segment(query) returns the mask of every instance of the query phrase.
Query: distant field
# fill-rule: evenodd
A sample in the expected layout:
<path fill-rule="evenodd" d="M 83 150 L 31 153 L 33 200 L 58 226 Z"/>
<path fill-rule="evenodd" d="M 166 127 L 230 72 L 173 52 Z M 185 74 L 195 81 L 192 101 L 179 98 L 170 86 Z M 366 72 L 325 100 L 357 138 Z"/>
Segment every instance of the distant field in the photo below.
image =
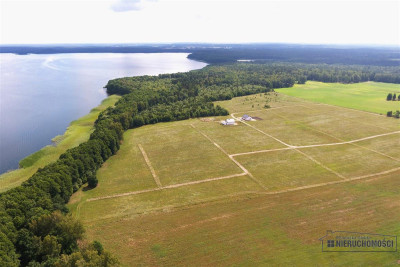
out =
<path fill-rule="evenodd" d="M 325 235 L 327 230 L 338 230 L 400 235 L 400 126 L 397 120 L 374 114 L 328 105 L 322 105 L 275 93 L 241 97 L 217 103 L 230 111 L 232 116 L 189 120 L 145 126 L 125 132 L 123 144 L 117 154 L 109 159 L 97 173 L 99 184 L 95 189 L 74 193 L 69 204 L 72 214 L 84 222 L 89 240 L 99 240 L 120 259 L 124 266 L 238 266 L 272 265 L 276 266 L 357 265 L 395 266 L 400 258 L 400 253 L 322 253 L 319 238 Z M 238 126 L 220 126 L 219 121 L 226 118 L 239 117 L 244 114 L 259 117 L 258 121 L 238 122 Z M 264 104 L 269 104 L 271 108 L 265 109 Z"/>
<path fill-rule="evenodd" d="M 110 106 L 114 105 L 120 97 L 114 95 L 107 98 L 97 107 L 91 110 L 89 114 L 72 122 L 63 135 L 55 137 L 52 141 L 54 142 L 55 146 L 49 145 L 32 154 L 20 161 L 21 168 L 16 170 L 5 173 L 0 176 L 0 193 L 17 186 L 30 177 L 40 168 L 58 159 L 60 155 L 68 149 L 76 146 L 88 140 L 93 128 L 94 121 L 96 120 L 100 112 Z"/>
<path fill-rule="evenodd" d="M 375 82 L 368 82 L 351 84 L 327 83 L 308 81 L 307 83 L 302 85 L 298 84 L 291 88 L 278 89 L 275 91 L 288 95 L 298 97 L 316 102 L 323 103 L 345 107 L 382 114 L 385 114 L 390 111 L 400 110 L 400 101 L 386 101 L 386 98 L 389 93 L 396 93 L 396 95 L 400 95 L 400 84 L 379 83 Z"/>

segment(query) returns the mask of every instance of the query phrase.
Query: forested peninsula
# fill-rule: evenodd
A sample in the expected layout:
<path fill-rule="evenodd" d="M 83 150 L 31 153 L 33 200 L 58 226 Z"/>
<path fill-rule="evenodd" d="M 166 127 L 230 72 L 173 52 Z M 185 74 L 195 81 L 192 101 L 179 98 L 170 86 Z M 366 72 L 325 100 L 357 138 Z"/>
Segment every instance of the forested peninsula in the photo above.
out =
<path fill-rule="evenodd" d="M 144 125 L 207 116 L 227 115 L 228 111 L 218 105 L 214 105 L 213 101 L 230 99 L 234 97 L 266 92 L 270 92 L 277 88 L 290 87 L 297 83 L 304 83 L 308 80 L 328 82 L 355 83 L 365 81 L 381 81 L 400 83 L 400 69 L 395 66 L 326 65 L 291 63 L 237 63 L 222 65 L 212 65 L 200 70 L 183 73 L 123 78 L 109 81 L 106 87 L 108 93 L 122 95 L 121 99 L 113 106 L 101 112 L 94 126 L 94 131 L 88 141 L 63 153 L 57 161 L 39 170 L 23 184 L 0 195 L 0 266 L 74 266 L 78 261 L 90 263 L 94 266 L 111 266 L 117 264 L 117 260 L 105 250 L 99 242 L 88 243 L 82 242 L 84 230 L 81 224 L 69 215 L 66 205 L 72 194 L 82 187 L 89 190 L 97 185 L 96 172 L 108 158 L 118 152 L 124 131 Z"/>

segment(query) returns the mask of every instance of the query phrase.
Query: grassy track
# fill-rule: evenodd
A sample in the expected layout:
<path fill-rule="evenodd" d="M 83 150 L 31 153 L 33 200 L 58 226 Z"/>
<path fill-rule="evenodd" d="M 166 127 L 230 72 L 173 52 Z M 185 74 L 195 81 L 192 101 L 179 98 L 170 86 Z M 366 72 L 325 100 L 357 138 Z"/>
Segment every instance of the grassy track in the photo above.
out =
<path fill-rule="evenodd" d="M 396 96 L 400 94 L 400 84 L 394 84 L 370 82 L 352 84 L 326 83 L 309 81 L 303 85 L 296 84 L 294 87 L 290 88 L 277 89 L 276 91 L 292 96 L 298 97 L 316 102 L 323 103 L 372 112 L 380 114 L 384 114 L 388 111 L 400 110 L 400 101 L 386 101 L 387 93 L 396 93 Z"/>
<path fill-rule="evenodd" d="M 325 235 L 327 230 L 338 230 L 400 235 L 400 160 L 400 128 L 397 120 L 374 114 L 333 106 L 321 105 L 284 95 L 272 93 L 241 97 L 219 103 L 238 117 L 245 113 L 263 119 L 233 126 L 220 126 L 218 121 L 229 117 L 219 117 L 206 120 L 195 119 L 147 126 L 125 132 L 123 144 L 117 154 L 109 159 L 98 172 L 99 185 L 96 189 L 74 193 L 69 206 L 73 214 L 84 222 L 89 240 L 98 240 L 119 257 L 124 266 L 272 266 L 363 265 L 394 266 L 400 258 L 400 253 L 322 253 L 319 238 Z M 219 181 L 210 178 L 243 174 Z M 339 143 L 361 139 L 353 143 L 329 145 L 324 144 Z M 293 148 L 289 146 L 322 145 L 314 147 Z M 249 174 L 243 172 L 234 161 L 247 170 Z M 263 109 L 267 99 L 271 109 Z M 353 181 L 347 180 L 361 176 L 365 178 Z M 159 179 L 162 186 L 157 185 L 154 175 Z M 392 172 L 373 176 L 388 170 Z M 190 183 L 211 179 L 203 183 Z"/>
<path fill-rule="evenodd" d="M 60 155 L 68 149 L 76 146 L 83 142 L 87 141 L 92 131 L 94 122 L 97 118 L 100 112 L 110 106 L 114 105 L 115 103 L 120 97 L 116 96 L 111 96 L 106 99 L 96 108 L 92 109 L 90 113 L 72 122 L 63 135 L 55 137 L 52 141 L 56 146 L 47 146 L 23 159 L 20 163 L 21 168 L 16 170 L 5 173 L 0 176 L 0 193 L 19 185 L 26 180 L 36 172 L 38 168 L 42 167 L 58 159 Z"/>

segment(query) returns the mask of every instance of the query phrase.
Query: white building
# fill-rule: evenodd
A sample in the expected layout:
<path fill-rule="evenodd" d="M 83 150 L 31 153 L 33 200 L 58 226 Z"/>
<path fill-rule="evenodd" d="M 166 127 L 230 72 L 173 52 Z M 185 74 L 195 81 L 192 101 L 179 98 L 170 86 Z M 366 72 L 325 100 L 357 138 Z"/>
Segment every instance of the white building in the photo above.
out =
<path fill-rule="evenodd" d="M 235 125 L 235 120 L 233 119 L 227 119 L 226 121 L 226 125 Z"/>
<path fill-rule="evenodd" d="M 243 115 L 241 119 L 245 121 L 251 121 L 252 120 L 252 116 L 251 118 L 250 116 L 245 114 L 246 115 Z"/>
<path fill-rule="evenodd" d="M 233 119 L 228 119 L 223 121 L 220 123 L 223 125 L 235 125 L 235 120 Z"/>

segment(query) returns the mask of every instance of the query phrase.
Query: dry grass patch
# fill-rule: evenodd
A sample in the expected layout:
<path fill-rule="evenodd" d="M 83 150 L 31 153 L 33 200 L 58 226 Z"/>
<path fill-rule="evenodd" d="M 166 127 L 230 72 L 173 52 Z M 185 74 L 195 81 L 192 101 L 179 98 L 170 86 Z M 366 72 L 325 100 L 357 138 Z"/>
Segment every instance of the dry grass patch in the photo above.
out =
<path fill-rule="evenodd" d="M 285 147 L 285 146 L 273 139 L 245 125 L 240 123 L 234 127 L 227 126 L 223 126 L 217 123 L 209 123 L 197 122 L 194 124 L 197 129 L 211 138 L 215 142 L 221 146 L 227 153 L 231 154 L 247 152 L 251 151 L 281 148 Z"/>
<path fill-rule="evenodd" d="M 99 180 L 98 186 L 94 189 L 87 191 L 86 197 L 95 197 L 122 193 L 147 189 L 156 188 L 157 186 L 136 143 L 135 137 L 135 130 L 129 130 L 124 133 L 124 141 L 118 153 L 110 158 L 105 165 L 96 173 Z"/>
<path fill-rule="evenodd" d="M 357 142 L 357 145 L 371 149 L 400 160 L 400 133 L 396 134 L 395 134 L 372 139 L 359 142 Z"/>
<path fill-rule="evenodd" d="M 304 148 L 300 150 L 337 172 L 341 174 L 347 178 L 351 178 L 377 173 L 395 168 L 400 166 L 400 162 L 394 160 L 381 155 L 358 146 L 350 144 L 346 144 L 340 145 L 322 147 L 308 148 Z"/>
<path fill-rule="evenodd" d="M 243 172 L 228 157 L 213 144 L 194 129 L 188 125 L 179 125 L 171 124 L 158 127 L 145 127 L 135 130 L 133 137 L 136 143 L 140 143 L 146 152 L 151 163 L 163 186 L 183 183 L 187 182 L 237 174 Z"/>
<path fill-rule="evenodd" d="M 224 198 L 238 194 L 244 194 L 249 191 L 253 192 L 262 191 L 261 187 L 246 176 L 229 178 L 225 180 L 212 181 L 198 184 L 167 189 L 139 194 L 92 201 L 82 202 L 80 207 L 79 214 L 75 209 L 74 214 L 79 216 L 80 219 L 86 223 L 90 223 L 94 221 L 103 220 L 109 218 L 117 218 L 123 216 L 130 216 L 134 217 L 140 214 L 158 211 L 166 211 L 171 210 L 177 207 L 192 205 L 198 203 Z"/>
<path fill-rule="evenodd" d="M 183 208 L 131 217 L 122 217 L 103 220 L 88 224 L 88 236 L 92 239 L 97 239 L 119 256 L 124 266 L 194 266 L 229 266 L 233 265 L 254 266 L 274 265 L 278 266 L 333 265 L 338 266 L 349 265 L 395 265 L 399 257 L 399 253 L 322 253 L 319 238 L 323 236 L 328 229 L 390 234 L 396 234 L 400 229 L 400 205 L 390 205 L 400 201 L 400 180 L 395 178 L 399 173 L 372 180 L 346 183 L 271 196 L 243 198 L 235 198 L 195 205 Z"/>
<path fill-rule="evenodd" d="M 244 167 L 248 169 L 251 174 L 259 180 L 271 191 L 276 191 L 308 185 L 340 180 L 341 178 L 330 172 L 295 150 L 285 150 L 279 151 L 239 156 L 235 157 Z"/>
<path fill-rule="evenodd" d="M 322 132 L 314 129 L 304 124 L 300 123 L 296 120 L 291 120 L 287 119 L 277 116 L 281 111 L 283 114 L 285 109 L 273 109 L 269 110 L 250 112 L 249 115 L 259 117 L 264 120 L 254 121 L 247 122 L 251 125 L 262 131 L 275 137 L 291 145 L 308 145 L 329 143 L 338 142 L 338 139 Z M 240 117 L 244 114 L 237 114 L 237 117 Z"/>

